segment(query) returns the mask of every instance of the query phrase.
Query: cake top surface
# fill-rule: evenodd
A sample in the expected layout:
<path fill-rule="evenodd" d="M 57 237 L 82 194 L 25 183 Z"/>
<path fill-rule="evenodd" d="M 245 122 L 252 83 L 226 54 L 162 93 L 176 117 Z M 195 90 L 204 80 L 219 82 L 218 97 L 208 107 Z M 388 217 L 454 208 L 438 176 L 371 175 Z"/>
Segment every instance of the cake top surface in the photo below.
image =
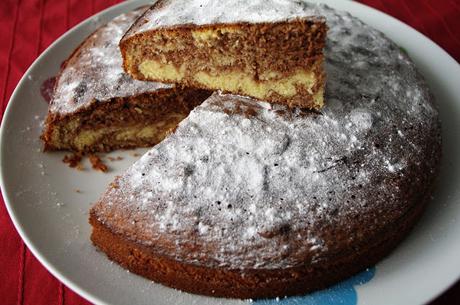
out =
<path fill-rule="evenodd" d="M 174 0 L 159 0 L 142 16 L 125 36 L 156 29 L 174 27 L 184 25 L 192 25 L 231 24 L 245 22 L 254 23 L 277 22 L 284 21 L 296 18 L 307 18 L 318 21 L 323 20 L 318 10 L 316 5 L 308 3 L 304 1 L 280 0 L 253 0 L 249 1 L 241 0 L 232 0 L 228 1 L 214 0 L 192 0 L 188 1 Z"/>
<path fill-rule="evenodd" d="M 325 96 L 327 105 L 319 112 L 305 112 L 298 109 L 293 110 L 244 97 L 215 93 L 180 123 L 175 133 L 153 148 L 116 180 L 93 209 L 99 220 L 116 232 L 145 245 L 155 245 L 155 251 L 183 262 L 211 267 L 278 269 L 318 262 L 337 253 L 343 256 L 350 243 L 367 242 L 369 238 L 404 215 L 413 205 L 422 201 L 419 193 L 430 183 L 437 165 L 440 145 L 438 114 L 429 90 L 408 56 L 381 33 L 348 14 L 321 5 L 318 11 L 327 18 L 329 32 L 325 51 L 327 80 Z"/>
<path fill-rule="evenodd" d="M 62 69 L 58 77 L 53 97 L 50 104 L 50 111 L 55 113 L 68 114 L 88 106 L 94 101 L 108 101 L 112 98 L 132 96 L 161 89 L 171 88 L 173 86 L 152 82 L 145 82 L 134 80 L 123 71 L 121 54 L 119 50 L 118 43 L 125 32 L 131 25 L 147 8 L 143 7 L 126 14 L 120 15 L 90 35 L 69 58 Z"/>

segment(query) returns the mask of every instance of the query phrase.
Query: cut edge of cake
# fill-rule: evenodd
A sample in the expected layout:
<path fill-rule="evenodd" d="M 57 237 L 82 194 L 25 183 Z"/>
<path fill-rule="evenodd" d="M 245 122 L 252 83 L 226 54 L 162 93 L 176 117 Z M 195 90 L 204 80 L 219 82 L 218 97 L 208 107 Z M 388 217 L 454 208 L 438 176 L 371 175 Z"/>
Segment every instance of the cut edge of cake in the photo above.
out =
<path fill-rule="evenodd" d="M 185 118 L 192 109 L 199 104 L 209 95 L 207 91 L 188 89 L 169 88 L 171 89 L 162 89 L 155 92 L 147 92 L 134 96 L 113 98 L 109 101 L 101 102 L 95 101 L 86 107 L 73 113 L 64 114 L 49 112 L 45 123 L 45 127 L 41 136 L 44 143 L 44 151 L 67 150 L 83 153 L 106 152 L 118 149 L 126 149 L 140 147 L 149 147 L 158 143 Z"/>
<path fill-rule="evenodd" d="M 136 79 L 169 83 L 178 83 L 183 86 L 214 90 L 248 96 L 273 103 L 283 104 L 293 107 L 320 109 L 324 103 L 325 73 L 323 67 L 324 56 L 323 52 L 327 29 L 325 19 L 317 16 L 290 19 L 285 21 L 254 23 L 244 22 L 225 24 L 208 24 L 202 25 L 186 24 L 143 31 L 136 30 L 146 21 L 142 15 L 119 42 L 123 58 L 123 65 L 126 72 Z M 154 5 L 146 13 L 155 9 Z"/>

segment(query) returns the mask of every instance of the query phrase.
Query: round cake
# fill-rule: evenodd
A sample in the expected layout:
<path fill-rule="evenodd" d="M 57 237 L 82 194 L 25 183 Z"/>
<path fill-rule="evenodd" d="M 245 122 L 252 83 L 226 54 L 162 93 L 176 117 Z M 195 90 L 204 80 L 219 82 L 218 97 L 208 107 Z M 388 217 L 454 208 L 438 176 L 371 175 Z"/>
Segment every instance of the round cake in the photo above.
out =
<path fill-rule="evenodd" d="M 407 54 L 384 35 L 347 13 L 321 5 L 318 12 L 326 17 L 329 29 L 325 53 L 327 79 L 324 108 L 319 111 L 308 111 L 270 104 L 245 97 L 216 93 L 195 109 L 178 126 L 174 133 L 152 149 L 114 181 L 90 213 L 93 242 L 113 260 L 132 271 L 160 283 L 189 292 L 223 297 L 254 298 L 299 294 L 325 287 L 377 263 L 404 238 L 420 216 L 430 196 L 439 165 L 441 150 L 440 125 L 434 99 L 426 84 Z"/>

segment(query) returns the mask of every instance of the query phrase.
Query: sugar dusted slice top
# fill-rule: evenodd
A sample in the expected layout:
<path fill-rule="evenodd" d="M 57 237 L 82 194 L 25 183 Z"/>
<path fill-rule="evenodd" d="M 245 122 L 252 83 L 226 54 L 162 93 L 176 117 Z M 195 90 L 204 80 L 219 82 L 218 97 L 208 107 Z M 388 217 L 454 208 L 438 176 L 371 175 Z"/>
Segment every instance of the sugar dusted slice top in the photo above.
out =
<path fill-rule="evenodd" d="M 323 95 L 325 79 L 323 69 L 323 50 L 327 29 L 325 19 L 318 13 L 317 6 L 303 1 L 275 0 L 238 1 L 196 0 L 186 2 L 173 0 L 157 2 L 133 25 L 120 42 L 125 70 L 136 79 L 176 83 L 187 86 L 214 90 L 218 89 L 235 94 L 245 95 L 270 102 L 306 108 L 321 108 L 323 104 Z"/>
<path fill-rule="evenodd" d="M 89 36 L 85 40 L 70 56 L 65 62 L 57 79 L 57 83 L 50 104 L 50 112 L 64 115 L 87 108 L 96 101 L 105 101 L 109 102 L 114 98 L 134 96 L 144 93 L 173 88 L 173 86 L 155 82 L 141 82 L 133 79 L 124 73 L 122 66 L 122 59 L 118 46 L 118 42 L 129 27 L 148 7 L 142 7 L 117 17 L 99 28 Z"/>

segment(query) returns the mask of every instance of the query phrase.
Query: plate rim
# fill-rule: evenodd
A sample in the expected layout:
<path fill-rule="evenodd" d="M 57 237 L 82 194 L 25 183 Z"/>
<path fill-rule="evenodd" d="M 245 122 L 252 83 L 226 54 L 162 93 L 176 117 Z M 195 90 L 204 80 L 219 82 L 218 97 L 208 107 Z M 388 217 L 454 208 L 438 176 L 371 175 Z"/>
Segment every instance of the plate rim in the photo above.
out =
<path fill-rule="evenodd" d="M 51 50 L 74 33 L 98 18 L 117 10 L 127 12 L 130 6 L 136 7 L 145 4 L 152 4 L 147 0 L 136 0 L 118 3 L 103 10 L 85 19 L 64 33 L 52 43 L 38 56 L 24 73 L 13 91 L 3 114 L 0 129 L 0 187 L 8 215 L 21 238 L 30 251 L 37 259 L 54 277 L 83 298 L 95 304 L 109 304 L 96 295 L 87 291 L 72 281 L 71 277 L 66 276 L 60 273 L 54 266 L 51 260 L 43 255 L 35 246 L 33 242 L 24 231 L 23 226 L 12 204 L 14 200 L 5 186 L 5 179 L 3 163 L 5 146 L 5 130 L 9 120 L 12 105 L 16 97 L 23 87 L 27 85 L 26 80 L 31 71 L 35 69 Z M 351 10 L 360 9 L 377 15 L 381 18 L 389 20 L 399 28 L 404 28 L 404 30 L 416 35 L 416 40 L 421 41 L 425 44 L 430 44 L 448 60 L 455 64 L 460 72 L 460 64 L 445 50 L 435 42 L 425 35 L 404 22 L 386 13 L 359 2 L 347 0 L 341 0 L 348 3 L 347 11 Z M 431 296 L 424 301 L 430 302 L 453 286 L 460 278 L 460 271 L 458 271 L 456 278 L 449 280 L 450 284 L 441 289 L 437 289 Z M 334 7 L 332 0 L 308 0 L 312 2 L 325 3 Z M 375 29 L 383 32 L 380 28 Z M 103 22 L 97 25 L 103 25 Z"/>

